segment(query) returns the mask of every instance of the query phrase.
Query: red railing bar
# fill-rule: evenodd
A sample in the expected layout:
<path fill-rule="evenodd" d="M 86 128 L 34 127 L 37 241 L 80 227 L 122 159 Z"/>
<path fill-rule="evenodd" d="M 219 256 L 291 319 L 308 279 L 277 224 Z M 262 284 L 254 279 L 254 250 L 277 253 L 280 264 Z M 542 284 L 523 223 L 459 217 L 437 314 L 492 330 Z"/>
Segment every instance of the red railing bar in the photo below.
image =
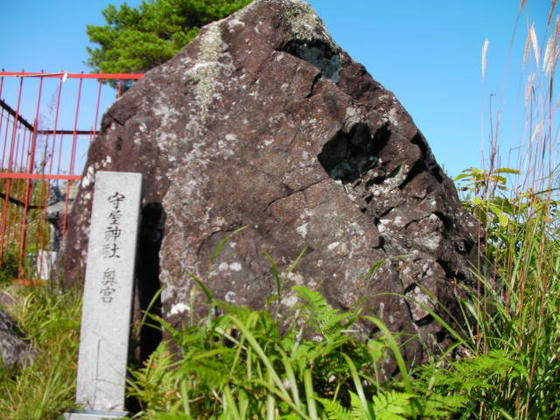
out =
<path fill-rule="evenodd" d="M 62 93 L 62 84 L 64 83 L 61 78 L 58 84 L 58 95 L 56 101 L 56 113 L 54 119 L 54 127 L 52 131 L 53 135 L 53 146 L 51 156 L 51 162 L 49 166 L 49 172 L 52 172 L 54 161 L 54 155 L 56 151 L 56 138 L 58 126 L 58 116 L 60 112 L 60 97 Z M 60 146 L 62 149 L 62 136 L 60 136 Z M 60 171 L 60 156 L 59 158 L 58 167 Z"/>
<path fill-rule="evenodd" d="M 16 72 L 0 72 L 0 77 L 6 76 L 7 77 L 33 77 L 56 78 L 65 78 L 88 79 L 114 79 L 133 80 L 137 80 L 143 77 L 144 73 L 131 74 L 133 73 L 91 73 L 87 74 L 81 73 L 65 73 L 67 72 L 50 73 L 17 72 Z"/>
<path fill-rule="evenodd" d="M 18 131 L 18 125 L 20 114 L 19 116 L 21 101 L 23 86 L 23 79 L 20 79 L 17 106 L 15 112 L 13 124 L 12 129 L 12 136 L 10 144 L 9 158 L 8 163 L 8 170 L 11 171 L 13 167 L 14 153 L 17 149 L 16 142 Z M 16 148 L 16 150 L 14 150 L 14 145 Z M 17 154 L 16 156 L 16 162 L 17 160 Z M 31 130 L 33 129 L 31 125 Z"/>
<path fill-rule="evenodd" d="M 28 172 L 33 174 L 35 167 L 35 158 L 37 141 L 38 131 L 38 124 L 40 112 L 40 108 L 42 93 L 43 83 L 43 79 L 41 79 L 39 85 L 37 104 L 36 109 L 35 120 L 31 142 L 31 150 L 27 150 L 30 154 L 29 157 Z M 30 195 L 30 188 L 28 192 Z"/>
<path fill-rule="evenodd" d="M 30 179 L 26 179 L 25 195 L 23 217 L 21 226 L 20 243 L 20 256 L 18 278 L 21 279 L 24 266 L 23 261 L 27 239 L 29 214 L 28 214 L 32 196 L 32 185 Z M 28 173 L 33 173 L 35 169 L 35 158 L 37 146 L 37 133 L 38 129 L 43 83 L 43 78 L 41 78 L 39 84 L 36 110 L 34 124 L 34 128 L 30 142 L 30 151 L 28 147 L 28 163 L 27 167 Z"/>
<path fill-rule="evenodd" d="M 5 185 L 5 196 L 2 214 L 2 222 L 0 242 L 0 266 L 3 260 L 4 250 L 6 235 L 6 223 L 8 215 L 8 204 L 10 196 L 11 184 L 11 179 L 7 179 Z M 14 151 L 14 146 L 16 138 L 18 120 L 20 108 L 23 84 L 23 78 L 20 78 L 17 106 L 17 110 L 15 112 L 11 136 L 10 148 L 9 150 L 8 171 L 12 171 L 12 167 Z M 9 239 L 11 230 L 11 226 L 7 233 L 8 233 L 8 241 Z"/>
<path fill-rule="evenodd" d="M 38 174 L 22 173 L 4 172 L 0 172 L 0 179 L 41 179 L 64 180 L 79 180 L 83 179 L 81 175 L 69 175 L 47 174 Z"/>
<path fill-rule="evenodd" d="M 49 172 L 52 172 L 54 160 L 54 157 L 56 149 L 56 140 L 58 124 L 59 114 L 60 111 L 61 95 L 63 83 L 62 78 L 59 82 L 58 93 L 57 98 L 55 118 L 54 123 L 54 127 L 52 131 L 53 136 L 52 149 L 49 167 Z"/>
<path fill-rule="evenodd" d="M 98 83 L 98 93 L 97 97 L 96 110 L 90 138 L 98 134 L 93 132 L 94 128 L 99 126 L 98 123 L 100 104 L 101 100 L 101 96 L 103 84 L 101 80 L 99 80 Z"/>
<path fill-rule="evenodd" d="M 77 143 L 78 120 L 79 118 L 80 104 L 82 92 L 83 83 L 83 79 L 80 79 L 79 82 L 78 92 L 76 106 L 74 126 L 73 132 L 72 147 L 70 159 L 69 173 L 74 173 L 74 166 L 76 157 Z M 67 189 L 69 190 L 69 184 Z"/>

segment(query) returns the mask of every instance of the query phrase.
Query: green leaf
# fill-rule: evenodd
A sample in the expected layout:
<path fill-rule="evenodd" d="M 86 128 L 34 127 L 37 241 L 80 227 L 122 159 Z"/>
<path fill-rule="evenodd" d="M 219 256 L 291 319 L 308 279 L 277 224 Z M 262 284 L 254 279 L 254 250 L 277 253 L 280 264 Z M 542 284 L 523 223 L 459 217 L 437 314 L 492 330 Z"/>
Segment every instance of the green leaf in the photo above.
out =
<path fill-rule="evenodd" d="M 411 405 L 411 400 L 414 396 L 413 394 L 405 393 L 390 390 L 383 393 L 379 393 L 373 397 L 373 405 L 377 419 L 380 420 L 405 420 L 411 416 L 413 412 Z"/>
<path fill-rule="evenodd" d="M 316 398 L 323 406 L 327 414 L 329 420 L 353 420 L 353 417 L 351 413 L 348 409 L 341 405 L 339 401 L 335 400 L 331 400 L 324 398 Z"/>
<path fill-rule="evenodd" d="M 493 173 L 498 173 L 515 174 L 520 174 L 520 171 L 515 169 L 509 168 L 500 168 L 495 170 L 494 169 Z"/>

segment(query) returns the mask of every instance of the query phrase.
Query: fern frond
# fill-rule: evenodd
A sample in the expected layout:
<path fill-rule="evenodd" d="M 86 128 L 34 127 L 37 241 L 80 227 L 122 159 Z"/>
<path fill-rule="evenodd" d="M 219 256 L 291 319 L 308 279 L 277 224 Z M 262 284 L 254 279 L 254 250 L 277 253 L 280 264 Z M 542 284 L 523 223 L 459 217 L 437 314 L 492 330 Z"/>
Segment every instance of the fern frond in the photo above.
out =
<path fill-rule="evenodd" d="M 356 322 L 358 318 L 358 314 L 353 312 L 341 312 L 331 306 L 327 300 L 320 292 L 312 290 L 303 286 L 294 286 L 292 289 L 303 301 L 303 308 L 308 315 L 307 322 L 312 327 L 326 339 L 331 340 L 338 338 L 350 326 Z"/>
<path fill-rule="evenodd" d="M 388 391 L 379 393 L 373 397 L 373 406 L 376 417 L 377 420 L 405 420 L 413 415 L 413 409 L 410 401 L 414 398 L 413 394 L 406 393 L 390 390 Z"/>
<path fill-rule="evenodd" d="M 349 409 L 345 408 L 338 400 L 332 400 L 324 398 L 316 398 L 322 405 L 326 413 L 329 420 L 353 420 L 352 414 Z"/>
<path fill-rule="evenodd" d="M 451 418 L 456 414 L 463 410 L 469 399 L 465 394 L 451 394 L 447 395 L 433 394 L 431 395 L 423 395 L 417 398 L 415 406 L 416 407 L 421 418 L 427 418 L 431 419 L 442 418 L 446 419 Z"/>

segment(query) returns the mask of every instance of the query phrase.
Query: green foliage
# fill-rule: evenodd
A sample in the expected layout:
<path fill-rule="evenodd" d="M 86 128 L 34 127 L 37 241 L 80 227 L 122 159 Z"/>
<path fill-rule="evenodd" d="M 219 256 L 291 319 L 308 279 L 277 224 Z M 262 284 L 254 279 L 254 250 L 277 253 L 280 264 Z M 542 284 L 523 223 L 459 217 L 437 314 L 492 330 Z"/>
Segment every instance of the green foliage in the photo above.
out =
<path fill-rule="evenodd" d="M 87 63 L 98 72 L 111 73 L 133 73 L 146 71 L 166 61 L 178 52 L 196 36 L 203 25 L 225 17 L 249 3 L 252 0 L 143 0 L 141 5 L 136 8 L 129 6 L 125 3 L 118 8 L 111 4 L 101 12 L 107 24 L 103 26 L 88 25 L 87 33 L 91 42 L 99 45 L 96 47 L 87 47 L 89 57 Z"/>
<path fill-rule="evenodd" d="M 19 264 L 19 254 L 15 246 L 10 246 L 5 248 L 2 257 L 2 264 L 0 267 L 0 285 L 3 284 L 8 283 L 18 278 Z"/>
<path fill-rule="evenodd" d="M 445 396 L 412 391 L 401 391 L 401 382 L 387 383 L 382 390 L 376 380 L 378 365 L 384 362 L 391 351 L 402 359 L 396 340 L 385 327 L 379 340 L 367 339 L 352 332 L 360 318 L 359 314 L 351 312 L 343 313 L 332 307 L 320 293 L 301 286 L 295 286 L 292 291 L 300 299 L 292 320 L 279 320 L 266 311 L 255 311 L 243 306 L 236 306 L 214 299 L 209 304 L 220 308 L 220 315 L 207 317 L 197 324 L 178 331 L 163 320 L 159 321 L 173 338 L 170 342 L 161 344 L 143 367 L 133 372 L 128 392 L 140 401 L 143 410 L 137 417 L 155 419 L 179 418 L 190 419 L 360 419 L 366 418 L 381 419 L 419 418 L 427 414 L 432 418 L 445 417 L 459 409 L 465 402 L 456 398 L 453 406 Z M 169 348 L 177 348 L 181 355 L 180 360 L 174 361 Z M 403 382 L 411 384 L 411 378 L 405 377 Z"/>
<path fill-rule="evenodd" d="M 557 351 L 560 332 L 560 286 L 557 281 L 560 265 L 560 249 L 556 191 L 551 188 L 538 192 L 528 189 L 524 191 L 510 191 L 505 178 L 472 168 L 459 177 L 468 184 L 461 188 L 473 194 L 464 204 L 482 221 L 488 241 L 486 251 L 487 258 L 485 270 L 478 273 L 479 284 L 476 290 L 470 291 L 471 299 L 463 303 L 465 314 L 472 320 L 470 335 L 462 335 L 466 356 L 456 362 L 442 361 L 422 368 L 420 375 L 438 394 L 465 393 L 469 401 L 465 408 L 463 418 L 482 418 L 551 419 L 560 416 L 560 405 L 556 396 L 560 394 L 560 362 Z M 512 169 L 499 169 L 496 174 L 516 174 Z M 500 188 L 491 186 L 491 182 L 497 183 Z"/>
<path fill-rule="evenodd" d="M 3 419 L 9 420 L 54 418 L 66 411 L 74 408 L 76 369 L 81 312 L 81 300 L 76 293 L 63 293 L 42 287 L 32 288 L 20 287 L 11 287 L 10 293 L 18 303 L 8 308 L 20 325 L 21 329 L 28 334 L 33 346 L 34 363 L 17 372 L 8 372 L 0 370 L 0 410 Z"/>
<path fill-rule="evenodd" d="M 466 194 L 463 203 L 481 222 L 486 234 L 486 253 L 489 259 L 496 268 L 510 270 L 517 255 L 532 244 L 554 241 L 558 237 L 557 211 L 559 203 L 554 197 L 554 191 L 550 189 L 537 192 L 530 189 L 523 191 L 513 191 L 508 188 L 507 179 L 502 174 L 518 175 L 519 171 L 507 168 L 497 169 L 491 173 L 475 168 L 469 168 L 455 179 L 460 182 L 459 190 Z M 503 276 L 508 276 L 508 272 L 502 272 Z"/>

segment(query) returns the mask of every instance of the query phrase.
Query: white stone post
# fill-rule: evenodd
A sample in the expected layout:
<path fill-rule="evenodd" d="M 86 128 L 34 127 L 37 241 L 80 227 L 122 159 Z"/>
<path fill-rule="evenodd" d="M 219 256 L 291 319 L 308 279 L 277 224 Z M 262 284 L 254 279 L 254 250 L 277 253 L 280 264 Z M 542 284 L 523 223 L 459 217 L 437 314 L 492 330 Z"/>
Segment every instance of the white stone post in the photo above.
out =
<path fill-rule="evenodd" d="M 130 329 L 134 274 L 141 199 L 142 175 L 137 173 L 131 173 L 99 171 L 96 175 L 85 280 L 83 303 L 76 399 L 77 403 L 85 410 L 79 413 L 67 413 L 66 418 L 71 420 L 117 418 L 124 418 L 125 383 L 126 379 Z"/>

